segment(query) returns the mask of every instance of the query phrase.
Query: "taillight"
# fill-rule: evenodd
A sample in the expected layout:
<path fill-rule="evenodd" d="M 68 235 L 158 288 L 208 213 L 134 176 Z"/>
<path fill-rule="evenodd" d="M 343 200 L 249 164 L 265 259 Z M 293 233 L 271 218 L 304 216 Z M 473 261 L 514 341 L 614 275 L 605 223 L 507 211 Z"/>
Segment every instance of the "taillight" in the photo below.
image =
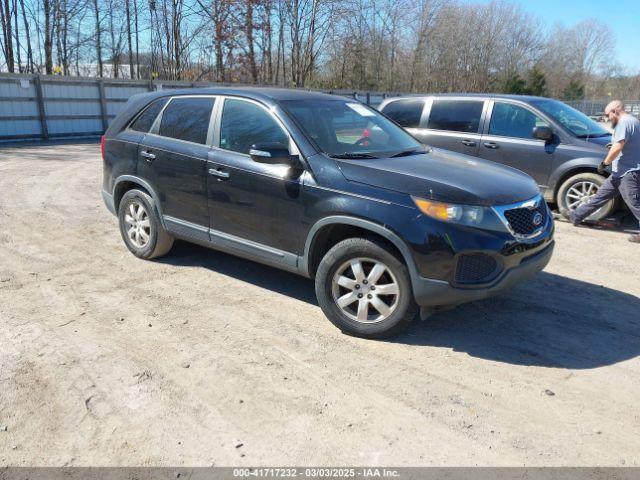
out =
<path fill-rule="evenodd" d="M 106 139 L 104 135 L 102 136 L 101 137 L 101 153 L 103 161 L 105 160 L 105 153 Z"/>

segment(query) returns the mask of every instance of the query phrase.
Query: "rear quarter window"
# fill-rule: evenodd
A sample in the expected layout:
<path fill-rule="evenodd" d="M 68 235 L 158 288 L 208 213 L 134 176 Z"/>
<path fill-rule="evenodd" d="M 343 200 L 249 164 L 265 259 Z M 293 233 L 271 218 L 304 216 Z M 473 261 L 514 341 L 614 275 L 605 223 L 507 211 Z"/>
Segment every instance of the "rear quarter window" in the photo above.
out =
<path fill-rule="evenodd" d="M 417 128 L 420 126 L 420 122 L 424 105 L 424 100 L 396 100 L 386 105 L 382 110 L 383 113 L 404 128 Z"/>
<path fill-rule="evenodd" d="M 152 125 L 168 99 L 166 98 L 162 98 L 154 101 L 145 108 L 129 126 L 130 129 L 146 133 L 150 130 Z"/>
<path fill-rule="evenodd" d="M 435 99 L 432 105 L 427 126 L 429 129 L 461 132 L 470 133 L 478 133 L 484 104 L 483 100 L 447 100 Z"/>

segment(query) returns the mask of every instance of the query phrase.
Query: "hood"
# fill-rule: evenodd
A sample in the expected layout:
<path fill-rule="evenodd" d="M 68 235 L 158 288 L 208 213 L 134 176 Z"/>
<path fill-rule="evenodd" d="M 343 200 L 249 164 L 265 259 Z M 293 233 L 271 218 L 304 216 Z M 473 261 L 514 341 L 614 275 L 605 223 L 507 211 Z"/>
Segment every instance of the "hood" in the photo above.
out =
<path fill-rule="evenodd" d="M 489 206 L 510 204 L 529 199 L 540 193 L 539 189 L 533 179 L 521 171 L 496 163 L 465 155 L 438 149 L 432 149 L 424 154 L 393 158 L 345 160 L 336 158 L 338 166 L 347 180 L 434 200 L 455 203 Z"/>
<path fill-rule="evenodd" d="M 580 139 L 590 143 L 605 146 L 609 145 L 612 141 L 612 136 L 610 133 L 609 135 L 600 137 L 595 137 Z"/>

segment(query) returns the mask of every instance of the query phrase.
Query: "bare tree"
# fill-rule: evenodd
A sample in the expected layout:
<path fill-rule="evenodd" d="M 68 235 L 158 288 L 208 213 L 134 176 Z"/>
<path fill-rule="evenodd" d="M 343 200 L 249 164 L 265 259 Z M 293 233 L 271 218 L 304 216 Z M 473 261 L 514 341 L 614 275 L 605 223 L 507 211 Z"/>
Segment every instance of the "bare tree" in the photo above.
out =
<path fill-rule="evenodd" d="M 18 69 L 19 73 L 22 73 L 22 65 L 21 54 L 20 50 L 21 50 L 20 38 L 18 16 L 18 9 L 17 0 L 14 0 L 12 9 L 14 18 L 14 31 L 15 47 L 15 51 Z"/>
<path fill-rule="evenodd" d="M 205 16 L 205 18 L 211 22 L 213 26 L 213 45 L 215 53 L 215 80 L 221 82 L 227 81 L 225 67 L 225 50 L 231 36 L 228 23 L 232 16 L 232 2 L 229 0 L 212 0 L 206 4 L 204 0 L 196 0 L 200 8 L 200 14 Z"/>
<path fill-rule="evenodd" d="M 318 57 L 326 39 L 329 25 L 334 18 L 335 8 L 335 2 L 328 0 L 287 0 L 284 5 L 286 12 L 286 21 L 288 25 L 291 43 L 289 57 L 291 64 L 291 78 L 293 86 L 304 86 L 316 67 Z"/>
<path fill-rule="evenodd" d="M 95 38 L 96 58 L 98 66 L 98 76 L 102 77 L 104 72 L 103 71 L 102 44 L 102 26 L 100 18 L 100 12 L 98 0 L 91 0 L 94 8 L 95 28 Z"/>
<path fill-rule="evenodd" d="M 596 86 L 595 76 L 601 75 L 605 77 L 609 76 L 616 67 L 613 54 L 615 44 L 613 33 L 609 27 L 595 19 L 589 19 L 581 22 L 569 29 L 556 24 L 548 40 L 545 53 L 542 59 L 542 64 L 551 88 L 551 94 L 561 96 L 563 91 L 571 81 L 578 82 L 585 86 L 588 94 L 592 94 Z"/>
<path fill-rule="evenodd" d="M 628 75 L 614 60 L 615 46 L 611 29 L 598 20 L 587 20 L 568 27 L 557 26 L 545 31 L 539 18 L 511 0 L 471 3 L 464 0 L 145 0 L 0 0 L 2 69 L 36 71 L 121 76 L 124 69 L 128 76 L 140 78 L 141 73 L 163 79 L 208 80 L 275 84 L 287 86 L 425 92 L 449 91 L 453 92 L 496 91 L 512 89 L 528 82 L 554 96 L 562 97 L 567 91 L 584 91 L 587 96 L 607 95 L 611 91 L 633 91 L 637 76 Z"/>
<path fill-rule="evenodd" d="M 241 13 L 245 20 L 243 26 L 246 39 L 246 56 L 252 83 L 257 83 L 258 79 L 258 74 L 255 53 L 255 47 L 254 32 L 256 28 L 254 14 L 254 7 L 257 0 L 244 0 L 244 7 L 241 12 Z"/>
<path fill-rule="evenodd" d="M 15 72 L 15 66 L 13 46 L 12 21 L 12 12 L 9 0 L 1 0 L 0 7 L 0 23 L 2 27 L 3 39 L 2 49 L 9 72 Z"/>
<path fill-rule="evenodd" d="M 132 44 L 132 36 L 131 19 L 130 4 L 129 0 L 124 0 L 125 7 L 126 21 L 126 29 L 128 49 L 129 68 L 130 78 L 135 78 L 134 71 L 133 49 Z"/>
<path fill-rule="evenodd" d="M 44 44 L 45 66 L 45 70 L 46 74 L 51 75 L 53 72 L 53 36 L 54 22 L 52 21 L 56 7 L 54 3 L 57 0 L 43 0 L 44 26 Z"/>
<path fill-rule="evenodd" d="M 34 66 L 33 51 L 31 43 L 30 26 L 27 17 L 25 6 L 25 1 L 20 2 L 21 7 L 21 11 L 24 29 L 25 29 L 26 40 L 27 50 L 27 66 L 26 71 L 33 73 L 34 71 Z"/>
<path fill-rule="evenodd" d="M 138 7 L 137 0 L 133 0 L 134 12 L 134 17 L 135 39 L 135 43 L 136 47 L 135 48 L 136 70 L 136 78 L 140 78 L 140 66 L 139 43 L 139 22 Z"/>

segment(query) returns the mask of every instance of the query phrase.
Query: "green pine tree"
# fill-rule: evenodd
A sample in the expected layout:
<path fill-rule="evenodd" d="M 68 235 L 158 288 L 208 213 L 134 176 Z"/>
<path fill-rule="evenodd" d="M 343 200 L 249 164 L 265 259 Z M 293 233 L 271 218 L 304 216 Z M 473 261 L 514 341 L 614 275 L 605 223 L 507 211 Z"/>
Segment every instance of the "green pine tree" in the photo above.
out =
<path fill-rule="evenodd" d="M 564 89 L 563 94 L 564 99 L 569 101 L 576 100 L 580 100 L 584 99 L 585 95 L 585 88 L 581 81 L 574 78 L 570 80 L 570 81 L 567 87 Z"/>
<path fill-rule="evenodd" d="M 529 73 L 528 85 L 528 89 L 531 95 L 540 96 L 547 96 L 546 78 L 543 71 L 538 65 L 534 65 L 534 66 Z"/>
<path fill-rule="evenodd" d="M 504 83 L 502 89 L 503 93 L 512 94 L 524 95 L 529 93 L 524 79 L 522 79 L 518 73 L 514 73 L 508 77 Z"/>

